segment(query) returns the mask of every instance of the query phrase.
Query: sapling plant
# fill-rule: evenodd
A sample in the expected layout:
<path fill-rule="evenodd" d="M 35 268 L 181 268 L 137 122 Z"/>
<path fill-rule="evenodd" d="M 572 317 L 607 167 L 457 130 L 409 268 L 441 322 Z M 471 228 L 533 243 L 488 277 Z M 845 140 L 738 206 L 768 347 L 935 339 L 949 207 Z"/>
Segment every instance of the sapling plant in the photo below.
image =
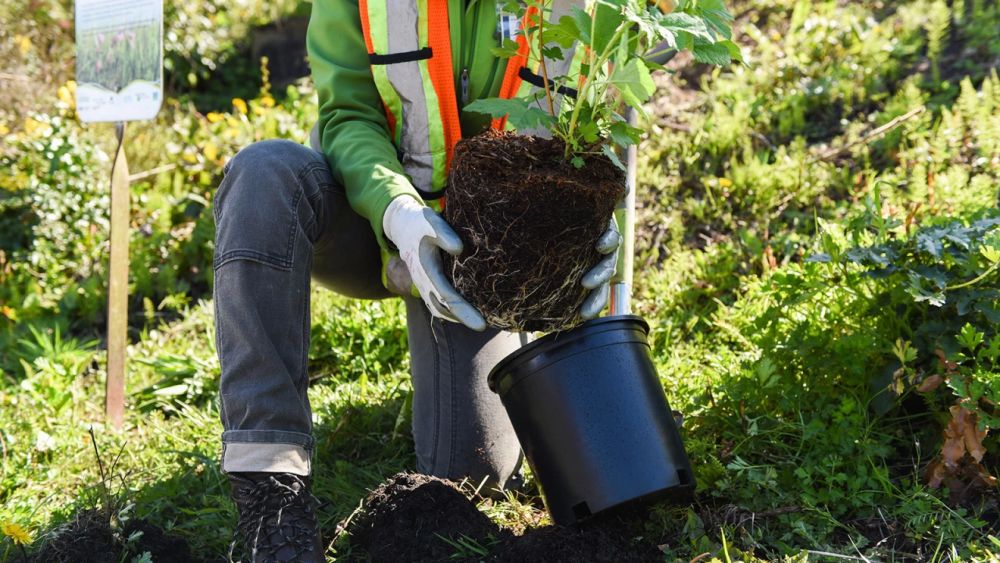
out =
<path fill-rule="evenodd" d="M 465 109 L 505 119 L 516 130 L 545 130 L 565 144 L 563 156 L 578 168 L 583 166 L 588 156 L 603 154 L 622 167 L 613 147 L 638 143 L 643 131 L 629 124 L 620 110 L 626 105 L 645 117 L 644 105 L 656 91 L 651 73 L 663 67 L 654 61 L 666 51 L 691 51 L 696 61 L 722 66 L 743 59 L 740 48 L 732 41 L 731 16 L 721 0 L 681 0 L 671 10 L 668 1 L 653 5 L 643 0 L 597 0 L 585 8 L 574 6 L 556 21 L 545 21 L 553 1 L 535 0 L 526 3 L 507 2 L 506 9 L 518 13 L 524 24 L 520 41 L 508 40 L 493 52 L 499 57 L 507 58 L 527 55 L 529 60 L 538 60 L 543 87 L 530 95 L 508 99 L 491 98 L 472 102 Z M 550 76 L 549 65 L 568 56 L 575 57 L 566 74 Z"/>
<path fill-rule="evenodd" d="M 505 80 L 499 97 L 476 100 L 464 109 L 494 117 L 493 131 L 458 142 L 452 161 L 445 218 L 462 238 L 466 249 L 460 257 L 447 259 L 453 285 L 480 311 L 491 326 L 512 330 L 549 331 L 570 328 L 591 314 L 600 294 L 584 304 L 591 290 L 582 285 L 583 276 L 608 254 L 597 249 L 597 241 L 607 229 L 615 206 L 625 193 L 624 168 L 615 149 L 638 142 L 643 132 L 623 116 L 626 106 L 644 115 L 643 106 L 656 91 L 651 72 L 662 67 L 653 61 L 665 51 L 691 50 L 698 61 L 723 65 L 743 58 L 731 37 L 731 17 L 720 0 L 685 0 L 666 11 L 643 0 L 597 0 L 593 1 L 531 0 L 527 2 L 508 2 L 502 7 L 521 23 L 521 30 L 494 50 L 522 82 Z"/>

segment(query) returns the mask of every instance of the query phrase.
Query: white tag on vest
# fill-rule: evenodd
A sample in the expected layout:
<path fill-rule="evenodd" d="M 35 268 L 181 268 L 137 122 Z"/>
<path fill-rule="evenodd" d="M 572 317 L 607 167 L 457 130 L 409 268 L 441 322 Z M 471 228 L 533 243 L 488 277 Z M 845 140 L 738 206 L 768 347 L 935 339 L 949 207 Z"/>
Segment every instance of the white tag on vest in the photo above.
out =
<path fill-rule="evenodd" d="M 504 10 L 503 7 L 504 2 L 502 0 L 497 2 L 496 6 L 497 18 L 497 29 L 496 34 L 498 42 L 501 46 L 506 40 L 515 40 L 521 29 L 521 22 L 519 17 L 515 14 Z"/>

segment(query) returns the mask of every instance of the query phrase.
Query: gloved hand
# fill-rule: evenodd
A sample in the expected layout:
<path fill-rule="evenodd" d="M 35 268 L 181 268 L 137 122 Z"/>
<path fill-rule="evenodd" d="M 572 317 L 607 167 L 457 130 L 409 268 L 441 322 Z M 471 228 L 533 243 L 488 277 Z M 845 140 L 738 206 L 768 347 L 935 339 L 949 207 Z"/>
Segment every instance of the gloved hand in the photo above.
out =
<path fill-rule="evenodd" d="M 622 239 L 613 217 L 608 230 L 598 239 L 597 249 L 600 253 L 605 255 L 600 262 L 584 275 L 581 282 L 585 288 L 592 290 L 581 306 L 580 314 L 583 319 L 590 319 L 596 317 L 604 308 L 607 303 L 610 292 L 609 282 L 614 275 L 616 270 L 619 249 Z"/>
<path fill-rule="evenodd" d="M 413 197 L 401 196 L 392 200 L 383 217 L 383 229 L 385 234 L 399 249 L 401 258 L 406 265 L 413 283 L 422 299 L 433 316 L 462 324 L 477 332 L 486 329 L 486 322 L 480 313 L 460 295 L 447 279 L 444 273 L 440 250 L 458 257 L 463 247 L 461 239 L 442 217 Z"/>

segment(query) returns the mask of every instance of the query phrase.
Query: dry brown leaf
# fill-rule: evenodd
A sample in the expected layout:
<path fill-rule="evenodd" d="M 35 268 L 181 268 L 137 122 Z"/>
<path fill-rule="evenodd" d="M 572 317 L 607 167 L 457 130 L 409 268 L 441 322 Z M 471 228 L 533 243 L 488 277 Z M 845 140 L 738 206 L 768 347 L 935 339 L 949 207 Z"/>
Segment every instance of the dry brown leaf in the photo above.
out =
<path fill-rule="evenodd" d="M 925 481 L 929 487 L 934 488 L 940 487 L 944 479 L 948 473 L 947 469 L 941 459 L 937 458 L 930 462 L 926 468 L 924 475 Z"/>
<path fill-rule="evenodd" d="M 983 442 L 987 434 L 987 429 L 978 429 L 978 422 L 976 414 L 972 414 L 969 423 L 965 428 L 964 436 L 965 448 L 969 455 L 977 462 L 981 462 L 986 452 Z"/>
<path fill-rule="evenodd" d="M 952 417 L 944 431 L 944 439 L 941 453 L 944 464 L 950 468 L 955 468 L 964 456 L 966 452 L 964 437 L 965 431 L 967 424 L 967 411 L 956 405 L 951 408 Z"/>
<path fill-rule="evenodd" d="M 942 384 L 944 380 L 942 376 L 935 374 L 924 379 L 917 388 L 917 392 L 926 393 L 931 392 L 937 389 Z"/>
<path fill-rule="evenodd" d="M 983 441 L 988 432 L 977 428 L 978 417 L 975 413 L 965 409 L 960 403 L 950 407 L 951 418 L 944 431 L 941 455 L 929 463 L 924 472 L 924 480 L 932 489 L 944 485 L 950 490 L 950 500 L 954 503 L 964 503 L 969 497 L 985 489 L 994 488 L 997 484 L 997 479 L 980 463 L 985 453 Z"/>

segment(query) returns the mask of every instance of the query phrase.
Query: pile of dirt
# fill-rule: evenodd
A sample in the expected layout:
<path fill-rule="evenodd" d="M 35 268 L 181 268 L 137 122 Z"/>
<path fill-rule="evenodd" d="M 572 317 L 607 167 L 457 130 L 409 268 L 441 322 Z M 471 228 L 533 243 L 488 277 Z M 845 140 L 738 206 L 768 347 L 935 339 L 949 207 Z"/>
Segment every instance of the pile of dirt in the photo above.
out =
<path fill-rule="evenodd" d="M 551 526 L 530 530 L 520 537 L 499 527 L 477 509 L 475 504 L 452 482 L 420 474 L 400 473 L 390 478 L 376 489 L 364 500 L 361 510 L 347 526 L 352 560 L 369 560 L 373 562 L 437 562 L 462 560 L 508 562 L 531 562 L 624 561 L 631 562 L 662 561 L 662 554 L 654 544 L 633 542 L 632 528 L 634 524 L 620 518 L 593 521 L 581 527 Z"/>
<path fill-rule="evenodd" d="M 583 274 L 598 263 L 601 256 L 595 248 L 598 238 L 607 228 L 615 206 L 624 194 L 624 173 L 603 155 L 588 156 L 580 169 L 564 158 L 564 142 L 492 131 L 461 141 L 456 147 L 449 179 L 445 218 L 464 241 L 464 253 L 446 264 L 455 288 L 480 311 L 491 326 L 513 330 L 550 331 L 569 327 L 579 322 L 578 311 L 588 292 L 579 284 Z"/>
<path fill-rule="evenodd" d="M 464 537 L 482 544 L 502 535 L 502 530 L 481 513 L 452 482 L 420 474 L 399 473 L 375 489 L 363 502 L 363 511 L 354 517 L 348 527 L 352 547 L 361 547 L 369 554 L 373 563 L 405 561 L 433 561 L 448 560 L 457 550 L 445 540 L 458 541 Z"/>
<path fill-rule="evenodd" d="M 151 555 L 153 561 L 160 563 L 196 563 L 202 560 L 192 555 L 189 545 L 183 539 L 166 534 L 163 530 L 141 519 L 128 521 L 115 537 L 108 520 L 101 511 L 89 510 L 80 513 L 71 521 L 54 529 L 47 534 L 40 549 L 29 555 L 27 560 L 22 558 L 13 560 L 35 563 L 77 563 L 85 561 L 91 563 L 117 563 L 130 560 L 147 552 Z"/>

